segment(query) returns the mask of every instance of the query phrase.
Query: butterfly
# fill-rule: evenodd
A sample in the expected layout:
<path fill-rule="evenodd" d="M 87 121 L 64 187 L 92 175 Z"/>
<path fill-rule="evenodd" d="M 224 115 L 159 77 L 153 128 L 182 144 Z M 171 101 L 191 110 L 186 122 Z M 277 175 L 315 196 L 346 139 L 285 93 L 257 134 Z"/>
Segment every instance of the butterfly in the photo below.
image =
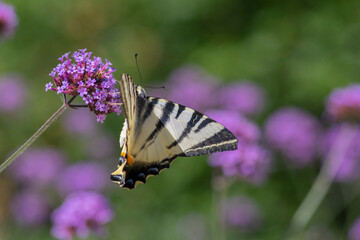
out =
<path fill-rule="evenodd" d="M 197 111 L 182 105 L 164 99 L 148 96 L 143 87 L 134 84 L 133 80 L 129 75 L 124 73 L 119 83 L 125 116 L 124 124 L 120 136 L 119 144 L 122 149 L 120 156 L 117 170 L 111 174 L 111 180 L 123 187 L 131 189 L 135 187 L 138 182 L 145 183 L 149 176 L 158 174 L 163 170 L 169 168 L 171 162 L 178 156 L 189 157 L 209 154 L 215 152 L 233 150 L 237 149 L 237 139 L 230 131 L 220 124 L 203 114 Z"/>

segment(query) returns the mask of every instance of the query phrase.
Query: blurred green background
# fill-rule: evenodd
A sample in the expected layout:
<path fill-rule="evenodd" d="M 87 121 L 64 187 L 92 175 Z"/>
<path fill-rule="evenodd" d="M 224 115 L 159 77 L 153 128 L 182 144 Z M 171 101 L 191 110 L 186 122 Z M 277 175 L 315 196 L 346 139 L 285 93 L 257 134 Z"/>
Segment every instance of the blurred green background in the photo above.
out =
<path fill-rule="evenodd" d="M 99 1 L 95 0 L 62 1 L 48 0 L 11 0 L 6 2 L 14 5 L 19 19 L 19 25 L 13 37 L 0 43 L 0 74 L 18 73 L 23 76 L 29 93 L 26 107 L 16 116 L 0 115 L 0 157 L 4 160 L 11 151 L 21 144 L 62 104 L 56 93 L 44 91 L 44 85 L 52 79 L 47 75 L 58 63 L 57 58 L 67 52 L 85 48 L 104 59 L 108 59 L 117 70 L 114 77 L 119 78 L 122 72 L 128 72 L 139 83 L 134 54 L 138 53 L 143 85 L 151 85 L 165 80 L 171 71 L 187 63 L 195 64 L 227 83 L 239 79 L 248 79 L 257 83 L 265 89 L 267 95 L 266 110 L 256 121 L 261 125 L 268 114 L 278 107 L 291 105 L 303 108 L 320 118 L 324 110 L 324 98 L 335 87 L 358 81 L 360 73 L 360 2 L 328 0 L 313 1 L 217 0 L 160 0 L 156 1 L 134 0 L 130 1 L 116 0 Z M 185 239 L 178 222 L 185 216 L 194 213 L 204 217 L 206 225 L 207 239 L 217 239 L 221 231 L 216 219 L 217 192 L 213 190 L 211 181 L 214 171 L 207 163 L 205 157 L 174 160 L 171 168 L 131 191 L 117 188 L 110 183 L 106 194 L 110 199 L 116 214 L 114 219 L 109 225 L 109 239 Z M 265 184 L 258 187 L 239 181 L 228 189 L 227 195 L 245 194 L 255 199 L 264 215 L 264 224 L 257 232 L 250 234 L 240 233 L 235 230 L 227 230 L 227 239 L 285 239 L 291 217 L 310 187 L 317 173 L 318 166 L 290 172 L 275 160 L 276 169 Z M 10 217 L 7 206 L 10 196 L 16 193 L 17 188 L 7 173 L 0 175 L 1 189 L 1 226 L 0 239 L 50 239 L 49 226 L 34 229 L 19 227 Z M 334 196 L 333 200 L 325 201 L 311 222 L 312 226 L 330 228 L 336 239 L 345 239 L 349 225 L 360 210 L 357 204 L 360 200 L 355 198 L 347 207 L 346 216 L 341 208 L 336 215 L 328 216 L 328 208 L 339 208 L 340 197 Z M 85 153 L 77 137 L 64 133 L 59 123 L 55 123 L 33 146 L 54 146 L 64 151 L 73 163 L 84 157 Z M 113 114 L 100 127 L 117 139 L 124 119 Z M 117 149 L 111 159 L 101 159 L 104 165 L 114 169 L 121 149 Z"/>

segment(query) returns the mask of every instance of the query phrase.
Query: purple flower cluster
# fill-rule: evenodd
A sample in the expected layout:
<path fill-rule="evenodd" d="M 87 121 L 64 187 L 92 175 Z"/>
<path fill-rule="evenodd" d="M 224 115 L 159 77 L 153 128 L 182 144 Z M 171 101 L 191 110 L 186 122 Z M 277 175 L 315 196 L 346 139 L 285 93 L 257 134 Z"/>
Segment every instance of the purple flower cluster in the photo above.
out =
<path fill-rule="evenodd" d="M 321 133 L 321 125 L 317 119 L 305 111 L 295 108 L 283 108 L 278 110 L 269 117 L 265 125 L 265 137 L 269 145 L 273 148 L 279 151 L 290 161 L 289 163 L 296 167 L 302 167 L 314 160 L 317 154 L 319 137 Z"/>
<path fill-rule="evenodd" d="M 7 37 L 11 35 L 15 32 L 15 28 L 17 27 L 18 23 L 18 19 L 17 17 L 13 6 L 6 4 L 5 3 L 0 1 L 0 41 L 3 37 Z"/>
<path fill-rule="evenodd" d="M 105 169 L 100 165 L 96 163 L 92 162 L 88 162 L 84 163 L 80 163 L 76 164 L 70 166 L 66 169 L 60 174 L 58 184 L 57 183 L 58 190 L 61 195 L 67 195 L 74 192 L 79 191 L 86 190 L 101 191 L 105 187 L 108 182 L 108 175 Z"/>
<path fill-rule="evenodd" d="M 0 111 L 5 113 L 14 112 L 20 112 L 17 110 L 20 110 L 24 105 L 26 99 L 27 93 L 23 80 L 20 77 L 16 76 L 5 76 L 7 77 L 0 78 Z"/>
<path fill-rule="evenodd" d="M 14 196 L 11 202 L 11 212 L 15 221 L 24 226 L 35 227 L 45 223 L 50 219 L 51 207 L 46 197 L 50 191 L 53 195 L 54 185 L 59 197 L 63 197 L 73 193 L 81 192 L 90 190 L 94 192 L 101 192 L 105 187 L 108 180 L 108 175 L 103 167 L 99 164 L 92 162 L 81 163 L 65 166 L 65 155 L 56 149 L 50 148 L 38 148 L 36 149 L 31 149 L 24 153 L 10 168 L 13 178 L 21 185 L 22 190 Z"/>
<path fill-rule="evenodd" d="M 90 107 L 88 108 L 97 115 L 97 121 L 102 123 L 105 119 L 107 114 L 114 112 L 120 114 L 121 110 L 119 105 L 113 103 L 120 103 L 120 95 L 115 87 L 116 81 L 113 76 L 114 68 L 110 67 L 112 65 L 107 59 L 105 64 L 100 57 L 91 57 L 92 53 L 90 52 L 86 52 L 86 48 L 73 53 L 72 56 L 75 61 L 74 63 L 69 56 L 70 52 L 65 54 L 58 59 L 62 62 L 56 66 L 49 75 L 53 77 L 55 85 L 53 88 L 53 83 L 46 84 L 46 91 L 51 90 L 55 91 L 59 94 L 61 93 L 73 96 L 81 96 L 85 102 Z"/>
<path fill-rule="evenodd" d="M 104 235 L 104 225 L 112 220 L 113 216 L 113 213 L 106 199 L 101 195 L 94 192 L 84 191 L 74 193 L 68 196 L 62 205 L 52 213 L 52 217 L 53 226 L 51 231 L 53 236 L 59 239 L 71 239 L 75 237 L 85 238 L 92 232 L 99 235 Z"/>
<path fill-rule="evenodd" d="M 229 129 L 238 139 L 238 149 L 234 151 L 221 152 L 212 154 L 209 158 L 209 165 L 216 167 L 221 167 L 225 176 L 236 176 L 246 180 L 254 184 L 258 184 L 264 181 L 268 175 L 270 167 L 270 157 L 269 152 L 259 145 L 258 141 L 260 137 L 260 130 L 256 125 L 240 115 L 239 113 L 231 111 L 210 111 L 206 114 Z"/>
<path fill-rule="evenodd" d="M 167 83 L 169 91 L 163 89 L 150 91 L 150 95 L 165 98 L 203 112 L 207 110 L 216 108 L 232 110 L 240 112 L 241 114 L 254 116 L 258 114 L 264 109 L 265 95 L 263 89 L 253 82 L 247 81 L 236 81 L 226 86 L 221 86 L 218 79 L 208 73 L 203 69 L 197 66 L 191 65 L 185 65 L 173 71 L 168 78 Z"/>
<path fill-rule="evenodd" d="M 219 100 L 221 105 L 228 109 L 238 111 L 243 114 L 248 115 L 256 115 L 260 113 L 263 109 L 264 105 L 265 95 L 262 89 L 253 82 L 242 82 L 238 81 L 231 84 L 221 89 L 219 95 Z"/>
<path fill-rule="evenodd" d="M 12 200 L 11 205 L 11 212 L 15 220 L 20 224 L 24 226 L 33 227 L 38 226 L 44 223 L 48 220 L 50 211 L 50 206 L 48 202 L 44 196 L 38 192 L 34 191 L 25 190 L 16 194 Z"/>
<path fill-rule="evenodd" d="M 239 230 L 243 232 L 252 232 L 256 230 L 261 226 L 262 220 L 262 215 L 256 203 L 251 199 L 247 197 L 241 196 L 236 196 L 228 199 L 219 206 L 220 214 L 219 214 L 222 219 L 223 223 L 230 227 L 234 227 Z"/>
<path fill-rule="evenodd" d="M 349 125 L 342 123 L 344 124 L 336 125 L 326 131 L 321 142 L 322 142 L 321 150 L 325 161 L 332 161 L 330 164 L 329 174 L 333 177 L 335 181 L 342 182 L 348 182 L 359 178 L 360 166 L 360 127 L 356 125 Z"/>
<path fill-rule="evenodd" d="M 200 68 L 195 66 L 184 66 L 177 69 L 171 73 L 168 79 L 169 85 L 169 92 L 166 98 L 173 101 L 195 109 L 203 111 L 216 104 L 215 98 L 213 97 L 216 93 L 217 87 L 217 80 L 212 76 L 208 74 Z"/>
<path fill-rule="evenodd" d="M 35 148 L 27 151 L 16 160 L 11 166 L 12 176 L 16 181 L 22 185 L 27 186 L 38 186 L 42 187 L 54 184 L 57 179 L 58 174 L 61 172 L 65 165 L 65 157 L 59 150 L 52 148 Z"/>
<path fill-rule="evenodd" d="M 354 84 L 348 86 L 344 88 L 338 88 L 332 91 L 329 95 L 326 102 L 326 110 L 329 115 L 335 120 L 341 121 L 342 120 L 356 121 L 359 122 L 360 120 L 360 84 Z"/>

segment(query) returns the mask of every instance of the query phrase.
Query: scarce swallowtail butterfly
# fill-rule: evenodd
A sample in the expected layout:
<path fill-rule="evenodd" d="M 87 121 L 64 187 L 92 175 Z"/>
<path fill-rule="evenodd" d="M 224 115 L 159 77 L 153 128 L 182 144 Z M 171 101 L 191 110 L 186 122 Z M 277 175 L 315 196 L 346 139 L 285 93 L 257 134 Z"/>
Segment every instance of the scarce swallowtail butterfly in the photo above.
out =
<path fill-rule="evenodd" d="M 197 111 L 179 104 L 164 99 L 147 96 L 143 87 L 134 85 L 132 78 L 127 74 L 122 74 L 122 78 L 120 82 L 120 90 L 123 102 L 125 117 L 125 121 L 120 136 L 120 147 L 122 150 L 118 165 L 118 169 L 111 174 L 111 180 L 126 188 L 134 188 L 138 182 L 145 182 L 149 175 L 157 175 L 162 170 L 169 168 L 171 162 L 178 156 L 189 157 L 203 155 L 223 151 L 233 150 L 237 149 L 237 139 L 230 131 L 220 124 L 201 113 Z"/>

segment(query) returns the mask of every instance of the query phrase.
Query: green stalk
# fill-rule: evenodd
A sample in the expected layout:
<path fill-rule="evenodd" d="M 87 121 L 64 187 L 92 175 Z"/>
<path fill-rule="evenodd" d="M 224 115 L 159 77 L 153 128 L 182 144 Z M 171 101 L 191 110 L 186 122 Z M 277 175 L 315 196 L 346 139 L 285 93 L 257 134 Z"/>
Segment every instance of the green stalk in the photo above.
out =
<path fill-rule="evenodd" d="M 295 213 L 292 219 L 290 227 L 290 234 L 296 234 L 302 232 L 309 222 L 322 201 L 325 197 L 333 181 L 333 176 L 331 176 L 330 171 L 335 169 L 335 174 L 339 169 L 341 165 L 344 155 L 348 149 L 352 141 L 356 134 L 351 125 L 343 125 L 340 130 L 336 141 L 328 156 L 323 165 L 315 181 L 312 186 L 307 195 Z"/>
<path fill-rule="evenodd" d="M 9 165 L 27 149 L 54 121 L 70 106 L 66 103 L 64 103 L 45 123 L 36 131 L 34 135 L 33 135 L 21 146 L 8 158 L 0 165 L 0 173 L 4 171 Z"/>

